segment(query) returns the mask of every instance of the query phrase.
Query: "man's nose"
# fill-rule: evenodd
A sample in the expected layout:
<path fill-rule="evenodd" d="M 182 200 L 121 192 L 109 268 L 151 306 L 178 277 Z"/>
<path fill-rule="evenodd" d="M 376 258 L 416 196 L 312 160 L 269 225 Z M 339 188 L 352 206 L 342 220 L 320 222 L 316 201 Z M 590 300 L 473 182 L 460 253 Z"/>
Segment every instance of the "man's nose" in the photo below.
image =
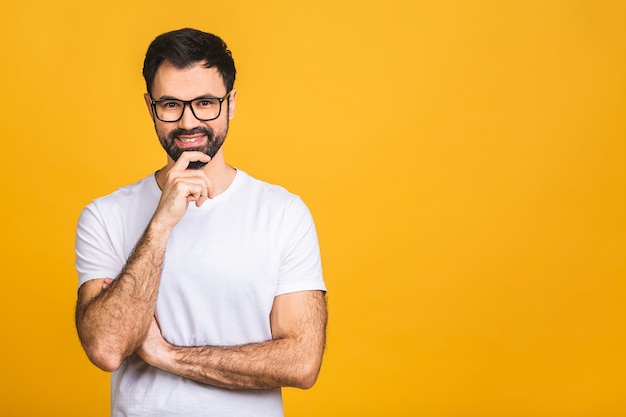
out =
<path fill-rule="evenodd" d="M 184 129 L 188 130 L 199 125 L 199 120 L 195 116 L 191 107 L 191 103 L 185 103 L 183 107 L 183 113 L 180 120 L 178 122 L 179 126 Z"/>

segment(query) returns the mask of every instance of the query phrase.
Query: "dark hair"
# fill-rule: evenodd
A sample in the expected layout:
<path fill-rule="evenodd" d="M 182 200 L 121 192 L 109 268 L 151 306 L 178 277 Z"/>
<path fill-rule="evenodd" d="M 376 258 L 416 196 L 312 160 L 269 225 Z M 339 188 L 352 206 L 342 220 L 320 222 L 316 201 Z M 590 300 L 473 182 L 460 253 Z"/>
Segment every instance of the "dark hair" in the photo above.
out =
<path fill-rule="evenodd" d="M 151 95 L 154 79 L 159 66 L 166 60 L 181 69 L 190 67 L 199 62 L 204 62 L 206 68 L 216 67 L 222 78 L 227 91 L 231 91 L 234 85 L 236 71 L 232 54 L 223 40 L 216 35 L 189 28 L 185 28 L 162 34 L 155 38 L 147 50 L 143 67 L 143 74 L 146 84 L 147 91 Z"/>

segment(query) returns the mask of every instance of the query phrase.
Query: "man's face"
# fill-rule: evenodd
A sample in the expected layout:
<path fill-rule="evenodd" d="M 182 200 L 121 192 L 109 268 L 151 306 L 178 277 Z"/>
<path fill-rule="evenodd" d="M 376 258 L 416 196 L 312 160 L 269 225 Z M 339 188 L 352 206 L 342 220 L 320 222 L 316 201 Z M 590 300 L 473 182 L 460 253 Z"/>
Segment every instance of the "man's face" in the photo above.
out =
<path fill-rule="evenodd" d="M 185 106 L 182 117 L 177 122 L 164 122 L 158 119 L 150 102 L 150 97 L 146 93 L 146 100 L 155 124 L 156 132 L 161 144 L 169 156 L 169 164 L 173 164 L 184 151 L 200 151 L 214 158 L 220 149 L 227 135 L 229 120 L 234 115 L 235 99 L 234 92 L 222 103 L 221 112 L 218 118 L 208 121 L 198 120 L 193 114 L 189 105 Z M 156 74 L 152 90 L 152 99 L 157 100 L 165 98 L 171 99 L 188 100 L 209 97 L 224 97 L 227 92 L 221 76 L 215 67 L 205 68 L 201 62 L 189 68 L 181 69 L 175 67 L 168 61 L 164 61 L 160 66 Z M 195 170 L 203 167 L 207 163 L 193 162 L 188 167 Z"/>

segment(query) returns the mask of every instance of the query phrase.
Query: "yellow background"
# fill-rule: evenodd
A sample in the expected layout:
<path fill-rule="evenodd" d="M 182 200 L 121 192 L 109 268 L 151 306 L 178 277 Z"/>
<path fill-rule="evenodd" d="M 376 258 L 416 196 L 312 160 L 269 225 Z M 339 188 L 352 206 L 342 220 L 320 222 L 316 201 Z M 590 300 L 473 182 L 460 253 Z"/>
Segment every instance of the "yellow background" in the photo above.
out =
<path fill-rule="evenodd" d="M 108 412 L 108 375 L 88 363 L 75 334 L 73 318 L 76 284 L 73 249 L 75 222 L 89 200 L 140 179 L 165 162 L 143 103 L 142 59 L 149 42 L 161 32 L 189 25 L 220 34 L 232 48 L 238 68 L 238 107 L 225 148 L 228 161 L 257 177 L 280 184 L 303 197 L 316 217 L 330 299 L 328 352 L 317 384 L 311 391 L 284 390 L 288 416 L 607 416 L 626 416 L 626 1 L 359 1 L 323 0 L 305 3 L 273 0 L 255 2 L 161 1 L 54 2 L 50 1 L 3 2 L 0 8 L 1 137 L 3 158 L 1 176 L 2 282 L 0 292 L 0 416 L 105 416 Z"/>

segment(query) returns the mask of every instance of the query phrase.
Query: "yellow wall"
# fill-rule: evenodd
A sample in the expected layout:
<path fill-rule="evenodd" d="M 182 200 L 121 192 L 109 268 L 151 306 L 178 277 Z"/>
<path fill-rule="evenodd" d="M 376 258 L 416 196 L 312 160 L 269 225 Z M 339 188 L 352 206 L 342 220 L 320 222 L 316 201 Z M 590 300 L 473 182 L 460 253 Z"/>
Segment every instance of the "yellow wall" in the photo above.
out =
<path fill-rule="evenodd" d="M 285 390 L 289 416 L 578 416 L 626 416 L 626 3 L 621 1 L 358 1 L 322 0 L 307 3 L 274 0 L 253 2 L 163 1 L 53 2 L 38 0 L 28 2 L 3 2 L 0 8 L 1 141 L 4 159 L 1 168 L 2 282 L 0 292 L 0 416 L 106 416 L 108 411 L 108 376 L 91 365 L 81 351 L 73 326 L 76 277 L 73 267 L 74 226 L 79 212 L 90 200 L 143 177 L 165 161 L 143 104 L 142 57 L 149 42 L 161 32 L 186 25 L 223 35 L 233 50 L 238 67 L 238 108 L 225 149 L 230 162 L 258 177 L 281 184 L 304 197 L 317 221 L 330 300 L 328 352 L 318 384 L 310 391 Z"/>

